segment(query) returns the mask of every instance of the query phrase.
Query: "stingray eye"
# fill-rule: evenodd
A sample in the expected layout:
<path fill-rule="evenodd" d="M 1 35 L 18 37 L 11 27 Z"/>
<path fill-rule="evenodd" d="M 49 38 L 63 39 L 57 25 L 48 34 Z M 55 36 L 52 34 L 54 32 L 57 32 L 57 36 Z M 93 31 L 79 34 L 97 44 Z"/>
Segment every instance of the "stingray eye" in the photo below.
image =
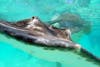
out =
<path fill-rule="evenodd" d="M 36 18 L 34 17 L 33 15 L 32 19 Z"/>
<path fill-rule="evenodd" d="M 34 16 L 32 17 L 33 21 L 35 19 L 39 20 L 38 17 Z"/>

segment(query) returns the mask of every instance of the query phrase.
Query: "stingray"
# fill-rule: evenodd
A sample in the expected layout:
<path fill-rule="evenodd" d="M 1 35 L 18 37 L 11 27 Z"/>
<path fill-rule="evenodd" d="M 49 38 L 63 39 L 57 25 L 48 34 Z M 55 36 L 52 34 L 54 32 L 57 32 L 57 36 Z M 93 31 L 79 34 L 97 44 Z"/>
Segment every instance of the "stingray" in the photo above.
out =
<path fill-rule="evenodd" d="M 66 29 L 66 28 L 71 30 L 72 33 L 76 33 L 82 31 L 85 33 L 90 33 L 91 29 L 91 23 L 88 21 L 86 21 L 83 19 L 78 15 L 71 13 L 63 13 L 63 14 L 56 16 L 53 17 L 51 21 L 48 21 L 48 25 L 49 24 L 61 29 Z"/>
<path fill-rule="evenodd" d="M 0 31 L 4 32 L 12 36 L 23 40 L 24 41 L 25 41 L 41 45 L 49 46 L 58 47 L 63 47 L 67 48 L 65 47 L 74 48 L 80 48 L 82 47 L 78 44 L 73 42 L 70 37 L 71 35 L 71 31 L 68 29 L 59 29 L 50 25 L 47 25 L 43 23 L 40 19 L 36 17 L 32 17 L 32 18 L 22 20 L 15 23 L 11 23 L 6 21 L 0 21 Z"/>

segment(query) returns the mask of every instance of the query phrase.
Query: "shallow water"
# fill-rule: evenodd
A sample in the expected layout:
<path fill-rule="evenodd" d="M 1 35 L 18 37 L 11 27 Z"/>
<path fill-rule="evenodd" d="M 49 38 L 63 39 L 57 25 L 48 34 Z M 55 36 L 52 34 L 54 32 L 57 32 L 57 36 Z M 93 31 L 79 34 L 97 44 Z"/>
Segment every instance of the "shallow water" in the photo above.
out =
<path fill-rule="evenodd" d="M 46 22 L 52 20 L 52 18 L 56 17 L 62 14 L 67 12 L 82 16 L 80 17 L 92 24 L 91 27 L 91 29 L 89 33 L 84 33 L 88 31 L 88 29 L 87 28 L 85 32 L 83 31 L 81 31 L 72 35 L 72 39 L 76 42 L 81 44 L 83 48 L 84 48 L 97 57 L 100 58 L 100 38 L 100 33 L 99 29 L 100 29 L 99 25 L 100 17 L 100 7 L 98 7 L 100 2 L 99 0 L 61 0 L 45 0 L 45 2 L 41 0 L 4 0 L 0 0 L 0 19 L 11 21 L 17 21 L 22 19 L 29 18 L 33 16 L 37 16 L 42 20 Z M 84 56 L 84 53 L 82 53 L 68 50 L 64 49 L 49 48 L 45 47 L 36 46 L 32 46 L 28 44 L 21 41 L 17 40 L 2 33 L 0 33 L 0 48 L 1 46 L 0 53 L 0 67 L 33 67 L 31 66 L 40 67 L 52 67 L 50 66 L 57 67 L 67 67 L 65 66 L 72 67 L 88 67 L 86 66 L 95 67 L 100 67 L 99 62 L 97 62 L 89 56 Z"/>
<path fill-rule="evenodd" d="M 28 43 L 23 42 L 19 40 L 17 40 L 13 38 L 3 34 L 0 34 L 0 37 L 3 39 L 0 39 L 0 47 L 3 49 L 0 49 L 1 53 L 0 51 L 1 55 L 0 57 L 1 63 L 2 65 L 0 66 L 5 67 L 10 67 L 17 66 L 15 67 L 20 66 L 29 67 L 33 66 L 40 67 L 50 67 L 48 66 L 52 67 L 50 66 L 57 67 L 65 67 L 67 66 L 72 67 L 76 66 L 77 67 L 77 66 L 81 67 L 79 66 L 83 67 L 88 66 L 94 67 L 98 67 L 100 63 L 99 61 L 97 61 L 89 56 L 79 51 L 71 50 L 60 48 L 53 48 L 49 47 L 48 49 L 48 47 L 36 46 L 34 43 L 34 46 L 33 46 Z M 12 62 L 9 62 L 10 61 Z"/>

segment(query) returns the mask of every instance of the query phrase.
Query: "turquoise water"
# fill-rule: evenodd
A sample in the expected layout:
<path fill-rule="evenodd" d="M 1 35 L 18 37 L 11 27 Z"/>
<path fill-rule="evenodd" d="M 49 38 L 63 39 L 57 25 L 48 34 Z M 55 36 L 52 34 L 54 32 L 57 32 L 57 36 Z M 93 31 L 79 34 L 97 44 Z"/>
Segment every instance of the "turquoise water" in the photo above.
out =
<path fill-rule="evenodd" d="M 68 12 L 77 14 L 81 16 L 84 20 L 89 21 L 90 24 L 91 22 L 91 33 L 90 31 L 87 35 L 86 33 L 81 31 L 81 32 L 73 34 L 72 37 L 72 39 L 76 42 L 81 44 L 84 48 L 97 57 L 100 58 L 100 38 L 100 33 L 99 29 L 100 29 L 99 25 L 100 17 L 100 7 L 98 7 L 100 2 L 99 0 L 62 0 L 45 0 L 45 2 L 41 0 L 0 0 L 0 19 L 11 21 L 13 22 L 14 21 L 23 20 L 21 19 L 29 18 L 33 16 L 37 16 L 42 20 L 46 22 L 52 20 L 52 18 L 56 17 L 64 13 Z M 0 34 L 0 48 L 1 46 L 0 53 L 0 67 L 33 67 L 31 66 L 40 67 L 47 67 L 51 66 L 56 67 L 80 67 L 81 66 L 85 67 L 89 66 L 94 67 L 99 67 L 100 65 L 98 64 L 94 64 L 95 60 L 94 63 L 92 60 L 88 61 L 85 59 L 89 58 L 87 55 L 87 58 L 80 55 L 74 52 L 65 50 L 58 50 L 47 48 L 40 47 L 34 46 L 26 46 L 26 43 L 21 42 L 12 38 L 1 33 Z"/>
<path fill-rule="evenodd" d="M 17 49 L 12 46 L 11 45 L 11 44 L 3 42 L 0 41 L 0 48 L 3 48 L 1 49 L 0 50 L 0 67 L 33 67 L 31 66 L 40 67 L 49 67 L 53 66 L 56 67 L 57 66 L 56 63 L 47 61 L 40 59 L 39 59 L 28 54 L 22 51 Z"/>
<path fill-rule="evenodd" d="M 88 66 L 93 67 L 98 67 L 100 66 L 100 62 L 98 62 L 92 58 L 87 55 L 86 55 L 83 53 L 78 52 L 76 51 L 64 49 L 56 48 L 50 48 L 37 46 L 33 45 L 35 46 L 32 46 L 27 43 L 22 42 L 15 39 L 6 35 L 2 34 L 0 34 L 0 47 L 3 49 L 0 49 L 0 67 L 12 67 L 16 66 L 17 67 L 33 67 L 31 66 L 40 67 L 50 67 L 48 66 L 53 67 L 51 66 L 56 67 L 68 67 L 66 66 L 71 67 L 84 67 Z"/>

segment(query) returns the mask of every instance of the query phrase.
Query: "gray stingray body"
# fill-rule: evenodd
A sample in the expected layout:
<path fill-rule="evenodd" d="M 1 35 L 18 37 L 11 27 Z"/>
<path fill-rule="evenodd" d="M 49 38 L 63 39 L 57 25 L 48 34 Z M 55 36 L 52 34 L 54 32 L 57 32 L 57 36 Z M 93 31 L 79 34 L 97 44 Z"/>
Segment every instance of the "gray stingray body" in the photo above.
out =
<path fill-rule="evenodd" d="M 33 18 L 22 20 L 23 21 L 19 21 L 15 23 L 8 23 L 5 21 L 0 21 L 0 31 L 2 31 L 8 34 L 21 39 L 25 41 L 31 42 L 34 43 L 43 45 L 48 46 L 54 46 L 67 47 L 76 48 L 80 48 L 80 45 L 77 44 L 72 41 L 70 37 L 71 35 L 70 31 L 68 30 L 70 29 L 63 29 L 63 30 L 55 28 L 56 27 L 50 26 L 49 26 L 43 23 L 36 17 L 31 17 Z"/>
<path fill-rule="evenodd" d="M 52 25 L 57 26 L 54 24 L 59 24 L 59 27 L 58 28 L 62 29 L 66 29 L 66 28 L 71 30 L 72 33 L 74 33 L 78 32 L 82 30 L 85 30 L 85 32 L 90 32 L 90 28 L 91 26 L 90 22 L 88 22 L 84 20 L 78 15 L 70 13 L 66 13 L 62 14 L 57 17 L 53 20 L 48 22 L 49 23 Z M 87 31 L 87 29 L 88 29 L 88 30 Z"/>

